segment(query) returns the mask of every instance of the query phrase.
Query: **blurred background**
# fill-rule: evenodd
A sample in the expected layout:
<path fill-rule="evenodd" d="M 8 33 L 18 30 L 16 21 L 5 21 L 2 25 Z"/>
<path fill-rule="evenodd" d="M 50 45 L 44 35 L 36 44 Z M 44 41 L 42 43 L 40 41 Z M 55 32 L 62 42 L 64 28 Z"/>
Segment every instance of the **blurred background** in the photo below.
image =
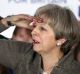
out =
<path fill-rule="evenodd" d="M 27 14 L 34 15 L 35 12 L 37 8 L 46 4 L 56 4 L 70 8 L 73 12 L 79 21 L 80 19 L 80 0 L 1 0 L 0 3 L 0 16 L 5 17 L 9 15 L 22 14 Z M 9 38 L 13 37 L 12 36 L 12 33 L 15 27 L 15 26 L 11 27 L 10 28 L 6 30 L 1 33 L 0 34 L 1 34 L 6 37 Z"/>

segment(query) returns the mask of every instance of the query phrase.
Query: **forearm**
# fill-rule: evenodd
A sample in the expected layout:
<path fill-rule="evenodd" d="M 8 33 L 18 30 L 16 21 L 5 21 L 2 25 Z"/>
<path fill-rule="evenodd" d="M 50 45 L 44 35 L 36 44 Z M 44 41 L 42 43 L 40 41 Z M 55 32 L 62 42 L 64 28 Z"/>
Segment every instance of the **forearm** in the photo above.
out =
<path fill-rule="evenodd" d="M 14 68 L 19 60 L 20 59 L 18 55 L 19 55 L 17 51 L 19 49 L 16 47 L 17 45 L 15 42 L 7 40 L 0 40 L 0 64 L 2 64 L 11 68 Z M 15 51 L 15 49 L 16 49 L 16 50 Z"/>
<path fill-rule="evenodd" d="M 27 28 L 32 30 L 33 28 L 33 27 L 29 25 L 33 20 L 33 17 L 29 15 L 21 14 L 17 15 L 8 16 L 0 20 L 0 32 L 1 32 L 10 27 L 10 26 L 14 26 Z"/>
<path fill-rule="evenodd" d="M 9 67 L 13 69 L 22 61 L 24 60 L 24 58 L 25 54 L 29 53 L 30 51 L 31 53 L 32 45 L 33 44 L 21 42 L 17 41 L 7 40 L 0 40 L 0 64 L 2 64 Z"/>

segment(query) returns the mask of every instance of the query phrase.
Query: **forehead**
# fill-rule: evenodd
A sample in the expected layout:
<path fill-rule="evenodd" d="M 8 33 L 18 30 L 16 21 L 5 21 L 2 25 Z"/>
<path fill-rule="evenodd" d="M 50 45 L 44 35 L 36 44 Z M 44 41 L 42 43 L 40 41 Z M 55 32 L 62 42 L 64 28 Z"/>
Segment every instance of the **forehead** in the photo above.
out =
<path fill-rule="evenodd" d="M 35 16 L 31 24 L 29 25 L 33 26 L 42 25 L 48 24 L 48 20 L 47 17 L 46 17 L 43 15 L 37 17 L 36 18 Z"/>

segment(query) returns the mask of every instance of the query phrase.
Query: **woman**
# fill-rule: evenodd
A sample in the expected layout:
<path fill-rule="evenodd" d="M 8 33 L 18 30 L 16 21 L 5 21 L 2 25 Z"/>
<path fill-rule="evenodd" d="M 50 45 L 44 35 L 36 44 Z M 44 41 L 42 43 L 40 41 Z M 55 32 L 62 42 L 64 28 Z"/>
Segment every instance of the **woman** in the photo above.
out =
<path fill-rule="evenodd" d="M 48 4 L 50 5 L 48 5 L 41 7 L 36 11 L 35 16 L 35 17 L 39 17 L 43 19 L 43 22 L 39 23 L 37 22 L 35 23 L 35 27 L 32 32 L 32 37 L 34 42 L 33 43 L 33 50 L 37 52 L 37 53 L 41 55 L 42 59 L 42 62 L 43 66 L 42 64 L 41 68 L 43 72 L 44 73 L 49 74 L 53 73 L 51 74 L 55 74 L 54 70 L 57 65 L 59 67 L 61 63 L 61 60 L 64 58 L 66 61 L 65 62 L 67 61 L 70 62 L 68 59 L 69 59 L 70 54 L 72 50 L 72 48 L 76 41 L 77 42 L 79 40 L 78 35 L 79 28 L 78 28 L 79 26 L 77 25 L 77 21 L 72 12 L 68 9 L 59 7 L 59 6 Z M 73 71 L 72 69 L 73 73 L 71 73 L 71 69 L 72 65 L 67 64 L 63 62 L 62 60 L 63 63 L 61 64 L 65 64 L 66 68 L 63 65 L 63 68 L 67 70 L 67 65 L 68 67 L 68 69 L 70 69 L 70 73 L 72 74 L 74 73 L 74 69 Z M 68 72 L 68 73 L 67 72 L 63 70 L 61 70 L 65 72 L 64 73 L 62 72 L 61 74 L 69 74 L 69 71 Z M 73 62 L 72 64 L 74 65 Z M 66 57 L 67 55 L 67 58 Z M 75 67 L 74 68 L 75 70 Z"/>
<path fill-rule="evenodd" d="M 0 50 L 0 60 L 2 54 L 1 53 L 3 53 L 5 49 L 7 54 L 8 53 L 6 57 L 9 56 L 6 60 L 9 61 L 5 63 L 5 66 L 6 65 L 13 68 L 15 70 L 14 73 L 17 74 L 80 74 L 80 65 L 78 65 L 76 61 L 75 61 L 73 56 L 73 52 L 75 48 L 76 47 L 75 42 L 77 43 L 79 39 L 79 27 L 77 23 L 77 20 L 74 15 L 70 10 L 56 5 L 50 4 L 43 6 L 38 9 L 35 14 L 35 18 L 33 18 L 33 22 L 28 25 L 32 27 L 33 27 L 32 35 L 33 43 L 33 49 L 32 51 L 32 46 L 29 44 L 22 43 L 11 41 L 6 41 L 0 40 L 0 44 L 2 44 L 3 43 L 7 48 L 2 47 L 4 46 L 0 46 L 0 49 L 3 48 L 3 50 Z M 3 61 L 5 60 L 4 56 L 3 59 Z M 3 62 L 0 62 L 2 63 L 4 64 Z M 13 50 L 14 47 L 14 52 Z M 15 52 L 15 56 L 14 54 Z M 27 50 L 24 50 L 25 49 Z M 22 50 L 24 51 L 21 51 Z"/>

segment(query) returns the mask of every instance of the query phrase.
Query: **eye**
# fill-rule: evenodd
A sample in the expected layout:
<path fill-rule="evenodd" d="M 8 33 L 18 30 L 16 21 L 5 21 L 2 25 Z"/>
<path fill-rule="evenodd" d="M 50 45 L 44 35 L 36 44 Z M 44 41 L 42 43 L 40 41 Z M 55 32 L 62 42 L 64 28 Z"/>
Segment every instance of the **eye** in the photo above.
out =
<path fill-rule="evenodd" d="M 45 28 L 41 26 L 40 29 L 42 31 L 46 31 L 46 29 Z"/>

